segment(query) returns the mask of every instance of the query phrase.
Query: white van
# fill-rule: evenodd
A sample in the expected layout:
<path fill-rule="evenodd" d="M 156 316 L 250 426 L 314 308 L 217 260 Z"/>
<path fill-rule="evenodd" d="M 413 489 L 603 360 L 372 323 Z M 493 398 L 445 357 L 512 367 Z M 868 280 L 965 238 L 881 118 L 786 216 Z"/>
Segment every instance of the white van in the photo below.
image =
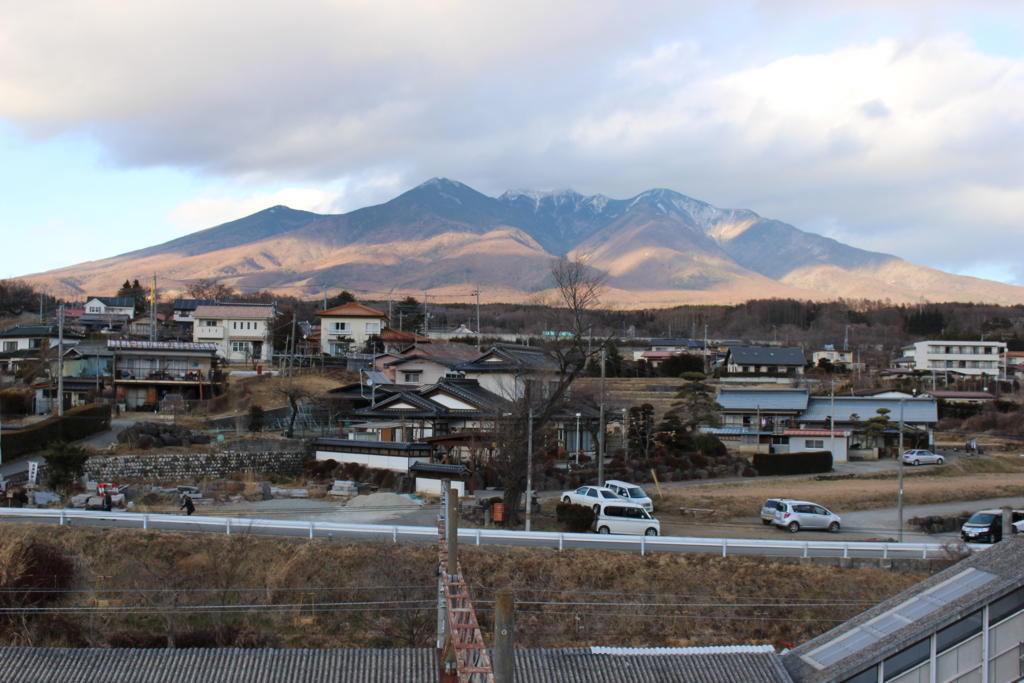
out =
<path fill-rule="evenodd" d="M 649 514 L 641 504 L 624 501 L 609 501 L 602 504 L 595 519 L 594 527 L 598 534 L 622 534 L 656 536 L 660 534 L 660 522 Z"/>

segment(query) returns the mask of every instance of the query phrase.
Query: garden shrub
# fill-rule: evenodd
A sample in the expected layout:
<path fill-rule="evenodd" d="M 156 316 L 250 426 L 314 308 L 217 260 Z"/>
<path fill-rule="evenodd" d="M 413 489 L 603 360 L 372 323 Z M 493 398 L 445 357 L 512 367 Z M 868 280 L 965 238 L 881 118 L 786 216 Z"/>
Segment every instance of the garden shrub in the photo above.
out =
<path fill-rule="evenodd" d="M 814 451 L 812 452 L 803 452 L 772 454 L 758 453 L 754 455 L 753 466 L 761 476 L 831 472 L 832 468 L 832 454 L 828 451 Z"/>
<path fill-rule="evenodd" d="M 556 517 L 559 523 L 563 525 L 564 530 L 568 532 L 581 533 L 586 532 L 591 530 L 595 519 L 595 513 L 590 507 L 563 502 L 558 504 L 556 511 Z"/>

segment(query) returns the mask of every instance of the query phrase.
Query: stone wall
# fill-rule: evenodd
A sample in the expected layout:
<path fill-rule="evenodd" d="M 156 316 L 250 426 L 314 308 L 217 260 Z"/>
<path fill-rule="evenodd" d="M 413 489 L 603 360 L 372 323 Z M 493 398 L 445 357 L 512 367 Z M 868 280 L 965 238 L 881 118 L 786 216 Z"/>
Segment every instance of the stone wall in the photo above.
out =
<path fill-rule="evenodd" d="M 267 450 L 238 451 L 225 450 L 217 452 L 200 452 L 145 454 L 131 454 L 112 456 L 95 456 L 89 459 L 85 468 L 88 478 L 94 481 L 109 481 L 120 482 L 136 479 L 151 481 L 171 480 L 180 482 L 224 477 L 231 473 L 244 472 L 273 473 L 285 476 L 296 476 L 302 473 L 304 462 L 311 458 L 305 451 L 292 451 L 286 452 Z"/>

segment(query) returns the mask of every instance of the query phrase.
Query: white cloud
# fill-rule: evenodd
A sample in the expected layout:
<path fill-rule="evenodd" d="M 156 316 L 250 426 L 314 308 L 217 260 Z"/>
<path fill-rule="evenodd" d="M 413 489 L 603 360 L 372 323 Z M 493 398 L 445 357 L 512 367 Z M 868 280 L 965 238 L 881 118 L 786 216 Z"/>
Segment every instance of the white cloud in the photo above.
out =
<path fill-rule="evenodd" d="M 1021 26 L 1021 7 L 1006 3 L 905 2 L 631 3 L 603 0 L 582 3 L 374 2 L 235 3 L 206 0 L 153 0 L 143 3 L 68 0 L 56 3 L 7 2 L 0 30 L 0 116 L 40 136 L 69 131 L 93 135 L 116 165 L 181 167 L 249 190 L 212 192 L 176 207 L 169 219 L 184 227 L 204 227 L 279 203 L 319 211 L 341 211 L 384 199 L 433 175 L 450 176 L 494 194 L 510 187 L 565 187 L 622 197 L 654 186 L 669 187 L 724 206 L 740 206 L 863 246 L 932 265 L 973 268 L 1004 248 L 1023 206 L 1024 59 L 985 53 L 985 34 L 967 35 L 974 20 Z"/>

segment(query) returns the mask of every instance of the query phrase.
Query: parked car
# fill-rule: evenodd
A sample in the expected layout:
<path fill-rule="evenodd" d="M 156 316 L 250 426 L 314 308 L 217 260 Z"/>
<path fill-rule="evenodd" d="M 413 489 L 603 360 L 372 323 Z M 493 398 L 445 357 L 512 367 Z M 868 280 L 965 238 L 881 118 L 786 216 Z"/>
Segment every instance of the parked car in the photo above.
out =
<path fill-rule="evenodd" d="M 773 521 L 778 503 L 791 500 L 786 498 L 770 498 L 765 501 L 760 512 L 761 520 L 764 525 L 770 525 Z"/>
<path fill-rule="evenodd" d="M 804 529 L 826 529 L 831 532 L 836 533 L 840 531 L 841 518 L 822 506 L 812 502 L 795 500 L 782 500 L 777 503 L 773 520 L 773 524 L 779 527 L 788 529 L 792 534 Z"/>
<path fill-rule="evenodd" d="M 616 492 L 609 488 L 597 486 L 582 486 L 572 491 L 565 491 L 561 496 L 561 502 L 589 506 L 597 513 L 600 504 L 609 500 L 619 501 L 623 500 Z"/>
<path fill-rule="evenodd" d="M 600 505 L 594 522 L 596 533 L 605 534 L 624 534 L 654 536 L 660 535 L 660 521 L 654 518 L 650 514 L 642 505 L 624 500 L 612 502 L 605 502 Z"/>
<path fill-rule="evenodd" d="M 912 449 L 904 452 L 901 459 L 903 463 L 915 466 L 923 464 L 935 464 L 940 465 L 944 464 L 944 459 L 942 456 L 925 449 Z"/>
<path fill-rule="evenodd" d="M 653 512 L 654 508 L 652 500 L 641 487 L 621 480 L 609 480 L 604 483 L 605 487 L 611 489 L 622 498 L 641 505 L 649 512 Z"/>
<path fill-rule="evenodd" d="M 1002 510 L 995 508 L 976 512 L 961 526 L 961 537 L 964 542 L 973 543 L 995 543 L 1000 541 L 1002 537 Z M 1011 523 L 1019 530 L 1015 523 L 1024 522 L 1024 510 L 1013 510 L 1011 514 Z"/>

